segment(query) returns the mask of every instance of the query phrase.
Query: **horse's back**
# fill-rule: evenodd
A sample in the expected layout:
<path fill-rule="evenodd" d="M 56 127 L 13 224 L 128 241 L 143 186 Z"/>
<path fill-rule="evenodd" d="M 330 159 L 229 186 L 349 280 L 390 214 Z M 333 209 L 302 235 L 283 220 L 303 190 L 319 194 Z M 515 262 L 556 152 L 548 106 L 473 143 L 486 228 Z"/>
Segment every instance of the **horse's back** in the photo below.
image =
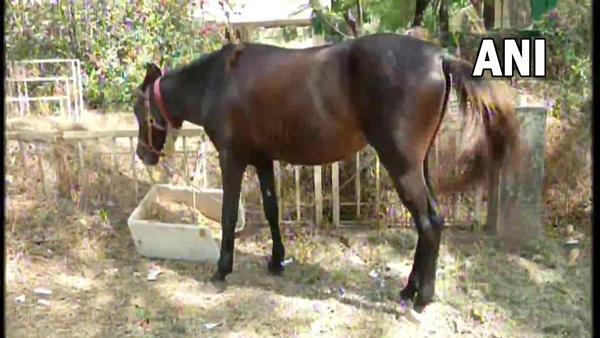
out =
<path fill-rule="evenodd" d="M 308 164 L 315 164 L 337 160 L 344 157 L 348 153 L 361 149 L 365 144 L 349 95 L 349 75 L 346 69 L 348 43 L 305 49 L 286 49 L 257 44 L 252 44 L 245 47 L 243 53 L 232 75 L 235 80 L 235 95 L 230 96 L 229 100 L 234 102 L 232 123 L 239 137 L 271 157 L 293 163 Z"/>
<path fill-rule="evenodd" d="M 315 164 L 331 162 L 345 158 L 366 145 L 365 128 L 366 119 L 378 120 L 384 112 L 383 105 L 414 90 L 427 71 L 431 71 L 435 53 L 440 49 L 416 39 L 388 34 L 378 34 L 332 45 L 294 50 L 258 44 L 247 44 L 232 74 L 235 89 L 229 97 L 231 116 L 228 120 L 240 141 L 273 158 L 300 164 Z"/>

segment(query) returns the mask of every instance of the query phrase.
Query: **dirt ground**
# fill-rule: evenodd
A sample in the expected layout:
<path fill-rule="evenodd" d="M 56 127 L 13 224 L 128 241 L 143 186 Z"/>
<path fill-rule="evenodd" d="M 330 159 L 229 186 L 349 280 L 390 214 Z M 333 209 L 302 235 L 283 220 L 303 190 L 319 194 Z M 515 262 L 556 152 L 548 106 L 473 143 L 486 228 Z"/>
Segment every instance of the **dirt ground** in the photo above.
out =
<path fill-rule="evenodd" d="M 436 301 L 417 319 L 397 304 L 399 291 L 406 281 L 416 241 L 415 231 L 395 229 L 351 229 L 325 233 L 290 227 L 283 229 L 288 258 L 292 258 L 282 278 L 267 274 L 266 263 L 271 244 L 268 229 L 261 227 L 257 233 L 237 240 L 234 273 L 229 276 L 227 289 L 221 294 L 208 282 L 215 265 L 142 258 L 136 252 L 125 221 L 134 205 L 97 205 L 89 212 L 80 212 L 68 201 L 37 200 L 13 181 L 8 192 L 6 278 L 6 324 L 9 337 L 312 337 L 448 337 L 460 335 L 470 337 L 541 337 L 558 336 L 581 337 L 591 336 L 591 285 L 589 243 L 583 241 L 579 257 L 571 258 L 558 240 L 548 239 L 534 243 L 518 256 L 497 251 L 490 240 L 481 235 L 451 230 L 445 231 L 439 263 Z M 147 279 L 148 272 L 158 269 L 162 271 L 154 282 Z M 35 294 L 36 287 L 51 290 L 50 296 Z"/>
<path fill-rule="evenodd" d="M 216 264 L 147 259 L 137 254 L 126 221 L 136 205 L 130 178 L 125 174 L 90 173 L 97 176 L 85 208 L 70 199 L 63 199 L 31 182 L 40 175 L 29 168 L 21 168 L 16 158 L 5 163 L 7 169 L 6 224 L 6 331 L 9 337 L 455 337 L 591 337 L 591 260 L 589 240 L 583 238 L 575 250 L 567 250 L 563 238 L 547 238 L 532 242 L 519 253 L 508 253 L 496 248 L 492 239 L 482 234 L 449 229 L 444 234 L 438 265 L 436 299 L 421 316 L 416 317 L 398 304 L 398 294 L 410 270 L 416 239 L 415 230 L 358 227 L 327 232 L 309 227 L 284 227 L 283 232 L 289 262 L 282 277 L 268 275 L 266 265 L 271 248 L 270 234 L 266 226 L 236 241 L 234 272 L 228 278 L 228 287 L 221 293 L 208 282 Z M 147 182 L 140 182 L 141 197 L 149 189 Z M 148 281 L 148 275 L 158 272 L 156 280 Z M 32 159 L 22 163 L 35 167 Z"/>

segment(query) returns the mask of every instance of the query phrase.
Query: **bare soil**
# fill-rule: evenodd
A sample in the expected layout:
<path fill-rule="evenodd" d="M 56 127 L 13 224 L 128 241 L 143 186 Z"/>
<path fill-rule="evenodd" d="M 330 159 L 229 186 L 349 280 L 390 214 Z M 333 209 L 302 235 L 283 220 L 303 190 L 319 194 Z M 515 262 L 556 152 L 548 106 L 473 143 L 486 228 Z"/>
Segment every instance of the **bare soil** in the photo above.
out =
<path fill-rule="evenodd" d="M 79 211 L 68 201 L 35 200 L 26 192 L 19 192 L 14 182 L 9 192 L 10 203 L 7 216 L 6 301 L 7 333 L 9 337 L 156 337 L 200 336 L 215 337 L 447 337 L 459 335 L 475 337 L 508 337 L 591 336 L 590 294 L 591 288 L 589 244 L 584 241 L 574 261 L 558 240 L 547 239 L 534 243 L 517 256 L 494 249 L 493 241 L 480 234 L 452 231 L 445 232 L 438 267 L 437 298 L 418 319 L 398 305 L 398 294 L 410 270 L 416 237 L 413 230 L 360 228 L 325 232 L 289 226 L 283 230 L 289 263 L 282 277 L 268 275 L 266 265 L 271 245 L 269 230 L 263 227 L 253 235 L 237 240 L 234 271 L 228 278 L 226 290 L 221 293 L 208 281 L 215 267 L 211 264 L 146 259 L 137 255 L 125 220 L 135 205 L 99 206 L 90 212 Z M 53 293 L 48 297 L 35 295 L 34 288 L 49 288 Z M 149 281 L 146 274 L 158 268 L 161 272 L 155 281 Z M 38 302 L 46 298 L 50 302 L 45 305 Z"/>

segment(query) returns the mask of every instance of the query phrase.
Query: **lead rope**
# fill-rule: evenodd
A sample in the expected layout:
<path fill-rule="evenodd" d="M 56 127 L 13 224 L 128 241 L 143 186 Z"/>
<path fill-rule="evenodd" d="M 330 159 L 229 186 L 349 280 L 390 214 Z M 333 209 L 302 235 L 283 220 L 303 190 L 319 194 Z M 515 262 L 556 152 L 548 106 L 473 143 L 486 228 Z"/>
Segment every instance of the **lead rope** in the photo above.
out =
<path fill-rule="evenodd" d="M 203 141 L 201 138 L 201 141 L 202 143 L 200 148 L 197 153 L 196 163 L 195 163 L 193 176 L 197 177 L 198 169 L 200 165 L 200 162 L 201 154 L 203 150 Z M 195 190 L 193 184 L 191 184 L 193 193 L 192 192 L 193 200 L 193 204 L 194 210 L 197 210 L 196 205 L 196 195 Z"/>
<path fill-rule="evenodd" d="M 200 143 L 201 141 L 201 145 L 199 150 L 198 150 L 194 169 L 193 176 L 194 177 L 199 177 L 200 165 L 201 154 L 203 153 L 205 147 L 204 146 L 204 139 L 203 141 L 201 137 Z M 193 205 L 195 209 L 196 207 L 196 195 L 197 194 L 193 193 Z M 193 184 L 192 187 L 193 189 Z"/>
<path fill-rule="evenodd" d="M 192 202 L 193 212 L 196 217 L 196 222 L 198 222 L 199 218 L 197 214 L 197 210 L 196 195 L 194 184 L 191 183 L 186 185 L 191 188 L 192 192 Z M 185 174 L 178 169 L 171 166 L 167 161 L 162 161 L 161 165 L 169 170 L 178 174 L 182 177 L 185 177 Z M 200 150 L 198 150 L 196 159 L 195 164 L 193 176 L 196 176 L 199 171 L 200 162 L 201 154 L 203 150 L 203 145 Z"/>
<path fill-rule="evenodd" d="M 194 187 L 192 183 L 191 182 L 194 180 L 190 180 L 190 186 L 191 184 L 192 189 L 193 205 L 194 210 L 197 210 L 196 205 L 196 195 Z M 201 149 L 197 153 L 197 157 L 193 175 L 195 176 L 195 174 L 196 174 L 200 156 Z"/>

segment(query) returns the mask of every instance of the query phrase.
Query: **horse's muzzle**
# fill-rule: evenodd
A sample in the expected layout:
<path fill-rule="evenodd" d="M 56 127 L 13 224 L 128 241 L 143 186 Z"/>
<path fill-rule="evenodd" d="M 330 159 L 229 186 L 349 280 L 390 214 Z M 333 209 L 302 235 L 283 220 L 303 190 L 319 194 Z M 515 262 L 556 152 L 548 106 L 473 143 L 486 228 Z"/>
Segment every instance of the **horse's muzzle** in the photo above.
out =
<path fill-rule="evenodd" d="M 137 156 L 139 157 L 146 166 L 153 166 L 158 164 L 160 159 L 158 155 L 152 153 L 144 150 L 138 147 L 136 151 Z"/>

